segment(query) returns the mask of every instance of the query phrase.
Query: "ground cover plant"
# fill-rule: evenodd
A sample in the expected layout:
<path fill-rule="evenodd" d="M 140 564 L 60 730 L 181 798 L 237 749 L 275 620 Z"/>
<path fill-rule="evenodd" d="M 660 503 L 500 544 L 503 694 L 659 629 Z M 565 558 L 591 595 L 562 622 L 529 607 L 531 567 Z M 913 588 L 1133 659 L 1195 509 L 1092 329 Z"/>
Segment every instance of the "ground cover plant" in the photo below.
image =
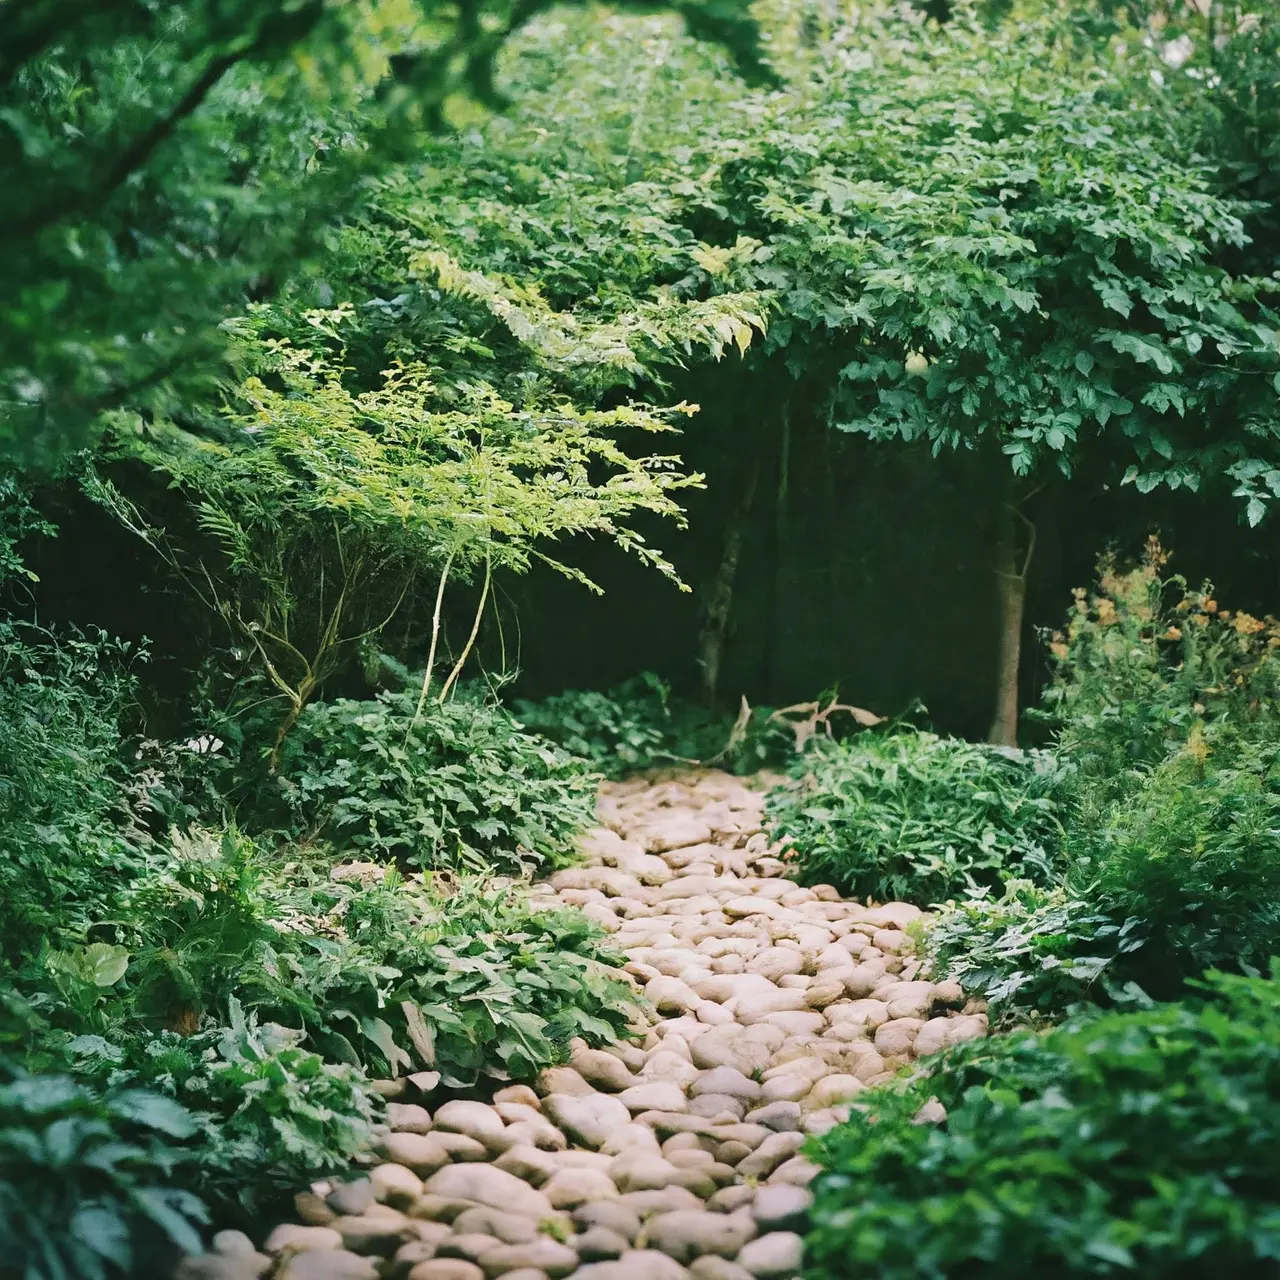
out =
<path fill-rule="evenodd" d="M 523 724 L 562 745 L 571 755 L 588 761 L 604 775 L 613 778 L 648 769 L 678 766 L 714 766 L 738 773 L 749 773 L 788 762 L 794 753 L 787 725 L 770 709 L 743 704 L 736 717 L 684 697 L 675 696 L 669 684 L 653 673 L 644 673 L 608 691 L 570 690 L 539 701 L 517 700 L 513 709 Z"/>
<path fill-rule="evenodd" d="M 1055 879 L 1037 886 L 1009 883 L 1002 893 L 959 895 L 941 912 L 929 944 L 939 969 L 964 977 L 1002 1008 L 1052 1014 L 1083 998 L 1106 1002 L 1138 987 L 1152 996 L 1172 997 L 1210 966 L 1236 972 L 1264 972 L 1277 945 L 1275 816 L 1280 799 L 1275 722 L 1276 624 L 1219 607 L 1209 583 L 1194 589 L 1167 569 L 1168 555 L 1154 539 L 1136 564 L 1121 568 L 1113 555 L 1102 558 L 1095 591 L 1077 591 L 1068 624 L 1048 638 L 1056 674 L 1045 696 L 1044 716 L 1054 726 L 1062 780 L 1058 803 L 1063 829 Z"/>
<path fill-rule="evenodd" d="M 1213 976 L 1196 1002 L 1087 1019 L 1037 1036 L 1027 1032 L 955 1049 L 906 1086 L 879 1090 L 844 1125 L 811 1145 L 825 1171 L 815 1184 L 814 1226 L 808 1238 L 810 1275 L 834 1280 L 862 1267 L 890 1280 L 907 1277 L 1052 1275 L 1064 1277 L 1135 1274 L 1160 1278 L 1202 1274 L 1226 1264 L 1242 1275 L 1265 1275 L 1275 1264 L 1277 1207 L 1275 1192 L 1276 1071 L 1280 1069 L 1280 979 Z M 915 1114 L 933 1096 L 948 1112 L 943 1123 L 915 1123 Z"/>
<path fill-rule="evenodd" d="M 787 855 L 802 883 L 831 883 L 846 894 L 883 901 L 911 896 L 936 900 L 963 892 L 967 886 L 998 886 L 1007 875 L 1049 884 L 1060 848 L 1061 826 L 1053 793 L 1060 780 L 1052 757 L 1045 753 L 1012 751 L 955 740 L 903 725 L 882 733 L 872 730 L 838 741 L 819 740 L 793 765 L 791 785 L 772 792 L 767 811 L 773 836 L 787 845 Z"/>
<path fill-rule="evenodd" d="M 382 691 L 376 699 L 317 702 L 308 707 L 284 745 L 273 775 L 261 782 L 257 796 L 262 822 L 270 825 L 275 815 L 294 839 L 323 840 L 380 860 L 394 859 L 410 868 L 524 873 L 558 864 L 570 855 L 574 836 L 593 819 L 595 781 L 582 762 L 539 736 L 525 732 L 509 714 L 480 691 L 418 710 L 416 691 Z"/>

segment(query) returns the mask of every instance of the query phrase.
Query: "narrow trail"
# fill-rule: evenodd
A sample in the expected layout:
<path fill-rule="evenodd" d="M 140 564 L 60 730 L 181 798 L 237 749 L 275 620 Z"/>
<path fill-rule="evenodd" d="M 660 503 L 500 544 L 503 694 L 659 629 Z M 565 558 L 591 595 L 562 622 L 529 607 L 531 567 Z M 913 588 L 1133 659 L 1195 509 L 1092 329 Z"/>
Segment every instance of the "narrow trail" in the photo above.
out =
<path fill-rule="evenodd" d="M 911 1059 L 986 1033 L 986 1015 L 953 983 L 920 982 L 906 926 L 922 913 L 905 902 L 871 907 L 842 899 L 831 887 L 798 888 L 762 830 L 763 794 L 725 773 L 705 773 L 657 782 L 638 780 L 602 787 L 598 827 L 583 837 L 586 864 L 561 871 L 536 892 L 580 908 L 607 929 L 657 1013 L 641 1044 L 597 1050 L 574 1044 L 570 1065 L 546 1070 L 535 1085 L 500 1089 L 492 1101 L 392 1102 L 379 1158 L 350 1182 L 318 1184 L 297 1199 L 303 1224 L 276 1227 L 259 1255 L 238 1233 L 226 1233 L 187 1280 L 232 1280 L 269 1274 L 282 1280 L 718 1280 L 784 1280 L 799 1274 L 813 1166 L 798 1152 L 806 1136 L 835 1125 L 861 1090 L 888 1079 Z"/>

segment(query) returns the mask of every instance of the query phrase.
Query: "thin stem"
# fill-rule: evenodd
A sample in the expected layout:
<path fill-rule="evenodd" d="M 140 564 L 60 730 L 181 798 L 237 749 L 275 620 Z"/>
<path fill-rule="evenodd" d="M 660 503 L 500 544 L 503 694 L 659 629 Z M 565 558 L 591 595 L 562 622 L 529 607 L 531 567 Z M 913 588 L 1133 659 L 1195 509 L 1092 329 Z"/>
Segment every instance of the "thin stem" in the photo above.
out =
<path fill-rule="evenodd" d="M 420 695 L 411 722 L 407 728 L 404 740 L 407 744 L 410 735 L 421 717 L 429 691 L 430 681 L 438 645 L 443 598 L 451 566 L 457 549 L 451 548 L 442 570 L 435 600 L 432 622 L 432 635 Z"/>
<path fill-rule="evenodd" d="M 460 655 L 449 674 L 438 698 L 438 703 L 442 705 L 461 672 L 475 645 L 487 600 L 491 579 L 491 556 L 486 552 L 485 577 L 479 602 L 468 639 Z"/>

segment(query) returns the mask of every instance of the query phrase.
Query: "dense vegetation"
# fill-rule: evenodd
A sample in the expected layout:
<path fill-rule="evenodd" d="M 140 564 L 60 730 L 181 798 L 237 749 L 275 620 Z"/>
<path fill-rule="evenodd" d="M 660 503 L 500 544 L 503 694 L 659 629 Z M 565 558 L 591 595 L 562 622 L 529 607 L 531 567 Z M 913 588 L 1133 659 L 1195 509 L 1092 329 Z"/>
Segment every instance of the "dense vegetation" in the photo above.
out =
<path fill-rule="evenodd" d="M 1240 525 L 1263 564 L 1280 476 L 1279 16 L 1271 3 L 892 4 L 701 0 L 595 8 L 531 2 L 66 6 L 10 0 L 0 61 L 0 170 L 11 193 L 0 332 L 0 1251 L 24 1278 L 106 1280 L 197 1247 L 207 1225 L 247 1221 L 368 1149 L 396 1088 L 472 1097 L 636 1032 L 643 1009 L 587 913 L 552 909 L 529 882 L 572 863 L 601 778 L 700 764 L 769 775 L 768 834 L 800 883 L 934 908 L 912 934 L 934 978 L 957 978 L 1010 1037 L 951 1050 L 908 1082 L 879 1089 L 810 1150 L 822 1166 L 810 1245 L 815 1277 L 857 1265 L 887 1276 L 1194 1274 L 1204 1265 L 1262 1275 L 1276 1257 L 1272 1116 L 1280 914 L 1280 634 L 1262 584 L 1244 610 L 1174 572 L 1158 538 L 1106 552 L 1036 665 L 1023 659 L 1043 533 L 1120 492 Z M 784 598 L 752 558 L 788 537 L 792 448 L 803 423 L 828 443 L 958 477 L 994 584 L 970 612 L 989 649 L 990 741 L 962 741 L 915 705 L 846 705 L 837 668 L 815 700 L 786 706 L 728 683 L 729 655 L 754 624 L 738 593 Z M 522 604 L 569 587 L 628 603 L 632 569 L 699 601 L 699 635 L 683 669 L 549 694 L 522 685 Z M 70 606 L 99 540 L 119 551 L 121 599 L 169 602 L 178 625 L 147 641 Z M 695 511 L 719 512 L 707 564 L 679 538 Z M 912 1123 L 929 1097 L 949 1113 L 937 1126 Z"/>

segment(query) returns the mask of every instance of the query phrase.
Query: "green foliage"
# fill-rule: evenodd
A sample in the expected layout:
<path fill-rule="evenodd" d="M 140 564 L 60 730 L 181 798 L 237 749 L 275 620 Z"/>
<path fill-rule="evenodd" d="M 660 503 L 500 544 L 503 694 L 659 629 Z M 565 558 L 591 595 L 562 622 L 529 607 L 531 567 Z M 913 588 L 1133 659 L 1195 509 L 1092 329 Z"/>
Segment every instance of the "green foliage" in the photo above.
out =
<path fill-rule="evenodd" d="M 1277 735 L 1277 624 L 1219 608 L 1209 584 L 1190 591 L 1183 579 L 1163 572 L 1168 557 L 1153 538 L 1137 566 L 1122 569 L 1113 555 L 1102 557 L 1096 591 L 1077 590 L 1067 627 L 1049 638 L 1055 671 L 1042 714 L 1057 730 L 1056 751 L 1062 766 L 1057 805 L 1065 830 L 1057 884 L 1049 891 L 1011 883 L 1002 898 L 979 897 L 946 906 L 928 932 L 937 968 L 1009 1009 L 1049 1015 L 1082 998 L 1104 1003 L 1132 997 L 1134 986 L 1154 996 L 1174 996 L 1208 967 L 1246 973 L 1262 971 L 1275 948 L 1280 867 L 1276 839 L 1280 799 L 1280 740 Z"/>
<path fill-rule="evenodd" d="M 9 1274 L 60 1280 L 100 1280 L 141 1274 L 165 1244 L 186 1251 L 200 1251 L 199 1226 L 208 1220 L 204 1205 L 194 1194 L 174 1186 L 174 1179 L 188 1173 L 196 1156 L 187 1141 L 197 1133 L 197 1119 L 169 1097 L 139 1089 L 92 1090 L 67 1077 L 0 1069 L 0 1244 Z"/>
<path fill-rule="evenodd" d="M 904 727 L 887 733 L 865 732 L 840 741 L 821 739 L 793 767 L 791 785 L 773 791 L 766 810 L 771 836 L 790 845 L 786 856 L 804 883 L 829 882 L 848 895 L 885 900 L 935 901 L 963 892 L 969 885 L 996 886 L 1008 875 L 1048 882 L 1062 833 L 1054 793 L 1060 777 L 1050 754 L 981 746 Z"/>
<path fill-rule="evenodd" d="M 644 673 L 608 691 L 570 690 L 535 702 L 520 699 L 513 708 L 522 724 L 558 744 L 571 754 L 586 760 L 596 769 L 613 778 L 670 761 L 668 750 L 671 732 L 670 688 L 661 678 L 651 673 Z"/>
<path fill-rule="evenodd" d="M 1150 938 L 1141 955 L 1140 983 L 1155 995 L 1176 991 L 1179 980 L 1194 977 L 1209 967 L 1248 972 L 1264 970 L 1280 933 L 1280 742 L 1255 747 L 1234 741 L 1229 732 L 1192 736 L 1185 747 L 1145 774 L 1136 790 L 1113 805 L 1088 854 L 1077 852 L 1075 874 L 1095 877 L 1100 898 L 1116 915 L 1140 915 Z"/>
<path fill-rule="evenodd" d="M 719 287 L 771 290 L 779 313 L 766 344 L 828 388 L 831 425 L 881 440 L 926 441 L 934 450 L 977 447 L 1021 476 L 1046 468 L 1071 475 L 1090 454 L 1102 472 L 1146 490 L 1273 474 L 1273 379 L 1280 367 L 1269 281 L 1228 275 L 1221 256 L 1245 243 L 1241 206 L 1216 193 L 1210 165 L 1196 156 L 1175 115 L 1140 86 L 1152 69 L 1145 55 L 1128 61 L 1101 45 L 1090 58 L 1075 57 L 1057 15 L 980 25 L 966 7 L 941 27 L 904 17 L 870 18 L 832 36 L 804 81 L 745 129 L 735 120 L 719 128 L 712 197 L 727 211 L 716 233 Z M 1250 487 L 1250 521 L 1261 518 L 1271 493 L 1261 482 Z"/>
<path fill-rule="evenodd" d="M 1243 1275 L 1266 1275 L 1278 1256 L 1275 1185 L 1280 1132 L 1280 979 L 1217 977 L 1202 1005 L 1169 1005 L 1075 1023 L 1041 1036 L 1023 1034 L 965 1045 L 944 1055 L 931 1075 L 871 1094 L 846 1123 L 812 1144 L 812 1155 L 821 1165 L 806 1256 L 814 1280 L 865 1271 L 888 1280 L 919 1278 L 1118 1275 L 1181 1277 L 1225 1269 Z M 912 1123 L 915 1112 L 934 1095 L 949 1113 L 940 1125 Z"/>
<path fill-rule="evenodd" d="M 612 778 L 647 769 L 675 765 L 715 765 L 743 775 L 790 759 L 794 753 L 788 728 L 766 709 L 745 707 L 736 721 L 705 707 L 673 695 L 669 685 L 654 673 L 643 673 L 608 691 L 569 690 L 536 702 L 521 700 L 514 705 L 520 721 Z"/>
<path fill-rule="evenodd" d="M 301 984 L 312 998 L 317 1024 L 312 1037 L 336 1056 L 356 1053 L 377 1071 L 436 1068 L 451 1087 L 471 1087 L 483 1078 L 529 1080 L 543 1067 L 565 1060 L 569 1039 L 579 1035 L 595 1046 L 626 1036 L 636 1003 L 629 987 L 606 972 L 596 930 L 577 912 L 539 908 L 530 899 L 508 887 L 466 883 L 452 896 L 431 895 L 391 877 L 382 887 L 367 885 L 357 892 L 326 886 L 316 892 L 315 904 L 338 922 L 338 946 L 316 940 L 314 957 L 300 957 Z M 357 1048 L 339 1043 L 349 1035 Z"/>
<path fill-rule="evenodd" d="M 377 1100 L 361 1070 L 346 1064 L 334 1064 L 301 1046 L 306 1033 L 270 1023 L 259 1026 L 252 1012 L 247 1017 L 233 996 L 229 1002 L 229 1028 L 203 1038 L 217 1037 L 217 1057 L 185 1081 L 180 1093 L 185 1102 L 214 1116 L 207 1128 L 212 1145 L 202 1157 L 203 1170 L 224 1199 L 238 1199 L 247 1206 L 271 1193 L 292 1191 L 310 1175 L 341 1170 L 372 1142 Z M 245 1174 L 252 1173 L 253 1182 L 246 1185 Z"/>
<path fill-rule="evenodd" d="M 102 635 L 56 637 L 37 630 L 0 624 L 0 937 L 4 955 L 12 962 L 42 943 L 75 936 L 118 882 L 139 868 L 149 841 L 136 819 L 146 789 L 126 790 L 121 721 L 132 697 L 131 653 L 127 647 Z"/>
<path fill-rule="evenodd" d="M 1030 881 L 1010 879 L 998 896 L 983 888 L 940 906 L 925 933 L 928 955 L 938 974 L 961 982 L 968 995 L 988 1001 L 993 1016 L 1024 1014 L 1042 1017 L 1059 1016 L 1076 1004 L 1097 1004 L 1136 998 L 1138 993 L 1122 988 L 1111 976 L 1118 959 L 1142 946 L 1146 933 L 1144 921 L 1133 915 L 1121 923 L 1090 893 L 1077 894 L 1060 884 L 1047 888 Z"/>
<path fill-rule="evenodd" d="M 375 0 L 336 7 L 310 1 L 282 10 L 259 0 L 199 1 L 181 9 L 121 0 L 69 9 L 55 0 L 25 0 L 10 17 L 0 72 L 0 109 L 6 122 L 0 170 L 15 199 L 4 229 L 11 299 L 0 325 L 0 425 L 7 450 L 57 450 L 62 437 L 83 438 L 99 411 L 126 403 L 173 411 L 194 388 L 205 395 L 220 369 L 225 339 L 217 326 L 242 310 L 245 301 L 318 254 L 335 213 L 357 208 L 371 181 L 422 145 L 424 132 L 476 117 L 475 103 L 502 105 L 493 77 L 494 62 L 508 37 L 547 6 L 547 0 L 491 0 L 464 10 L 444 0 Z M 622 0 L 636 9 L 674 8 L 698 35 L 725 42 L 748 71 L 760 73 L 756 23 L 747 10 L 725 0 Z"/>
<path fill-rule="evenodd" d="M 426 869 L 492 869 L 519 873 L 566 859 L 576 832 L 590 824 L 594 810 L 595 779 L 576 761 L 548 742 L 524 732 L 505 710 L 481 697 L 465 696 L 440 704 L 433 702 L 418 716 L 412 693 L 384 691 L 373 701 L 338 700 L 310 705 L 286 742 L 274 777 L 265 783 L 261 812 L 266 822 L 277 812 L 292 833 Z"/>
<path fill-rule="evenodd" d="M 1153 767 L 1185 743 L 1197 726 L 1229 723 L 1248 738 L 1270 738 L 1280 706 L 1280 629 L 1274 621 L 1221 609 L 1208 582 L 1193 590 L 1182 577 L 1164 572 L 1169 557 L 1153 537 L 1138 564 L 1126 569 L 1110 554 L 1101 557 L 1095 591 L 1077 590 L 1065 630 L 1053 633 L 1049 648 L 1055 664 L 1054 680 L 1044 694 L 1044 717 L 1056 729 L 1059 746 L 1105 800 L 1135 781 L 1134 768 Z"/>

